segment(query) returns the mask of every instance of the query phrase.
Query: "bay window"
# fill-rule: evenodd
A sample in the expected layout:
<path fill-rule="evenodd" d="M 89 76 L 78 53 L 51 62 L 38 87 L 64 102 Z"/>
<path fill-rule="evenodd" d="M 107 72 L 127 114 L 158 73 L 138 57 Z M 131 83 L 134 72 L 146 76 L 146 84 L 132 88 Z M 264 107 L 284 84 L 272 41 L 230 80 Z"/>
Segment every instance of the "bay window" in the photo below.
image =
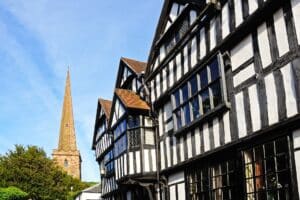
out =
<path fill-rule="evenodd" d="M 211 112 L 225 101 L 223 95 L 225 88 L 223 90 L 221 83 L 226 82 L 221 80 L 224 79 L 224 73 L 222 57 L 218 53 L 208 64 L 204 66 L 194 75 L 178 89 L 174 92 L 172 96 L 173 108 L 173 114 L 175 121 L 175 126 L 177 130 L 184 126 L 188 125 L 195 120 L 206 114 Z M 222 86 L 225 87 L 225 85 Z"/>

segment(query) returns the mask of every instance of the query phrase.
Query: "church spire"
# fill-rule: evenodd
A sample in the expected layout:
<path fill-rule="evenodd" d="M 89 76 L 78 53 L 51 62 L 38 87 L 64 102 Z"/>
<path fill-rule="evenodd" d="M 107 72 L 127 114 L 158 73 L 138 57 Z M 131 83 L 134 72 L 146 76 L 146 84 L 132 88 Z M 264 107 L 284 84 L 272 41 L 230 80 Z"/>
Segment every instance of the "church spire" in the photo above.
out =
<path fill-rule="evenodd" d="M 70 75 L 69 68 L 68 68 L 66 80 L 65 91 L 63 105 L 62 111 L 62 115 L 60 127 L 60 132 L 59 139 L 58 150 L 72 151 L 76 151 L 77 149 L 75 131 L 73 114 L 72 101 L 71 90 Z"/>
<path fill-rule="evenodd" d="M 67 72 L 65 90 L 63 104 L 61 121 L 59 137 L 58 148 L 54 150 L 52 154 L 53 158 L 59 167 L 60 167 L 64 170 L 70 175 L 77 178 L 81 179 L 81 158 L 79 150 L 77 149 L 75 131 L 73 114 L 72 101 L 71 90 L 70 75 L 69 68 Z"/>

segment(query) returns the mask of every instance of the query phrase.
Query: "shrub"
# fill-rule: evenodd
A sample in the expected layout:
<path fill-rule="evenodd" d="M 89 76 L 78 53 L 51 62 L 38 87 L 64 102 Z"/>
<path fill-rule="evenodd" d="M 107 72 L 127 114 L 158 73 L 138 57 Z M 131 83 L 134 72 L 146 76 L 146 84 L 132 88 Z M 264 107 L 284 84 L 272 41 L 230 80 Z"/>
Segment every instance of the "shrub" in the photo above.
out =
<path fill-rule="evenodd" d="M 0 200 L 26 200 L 28 196 L 29 195 L 25 192 L 24 192 L 18 188 L 14 187 L 10 187 L 6 188 L 0 188 Z"/>

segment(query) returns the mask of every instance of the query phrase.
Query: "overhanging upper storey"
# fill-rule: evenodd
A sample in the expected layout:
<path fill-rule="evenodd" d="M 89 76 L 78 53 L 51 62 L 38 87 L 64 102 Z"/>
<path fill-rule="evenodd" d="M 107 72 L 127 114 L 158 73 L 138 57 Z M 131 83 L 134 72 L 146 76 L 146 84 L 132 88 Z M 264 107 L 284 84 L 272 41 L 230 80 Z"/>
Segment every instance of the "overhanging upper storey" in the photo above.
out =
<path fill-rule="evenodd" d="M 142 85 L 142 79 L 144 75 L 146 67 L 147 64 L 144 62 L 122 57 L 120 60 L 119 68 L 117 76 L 116 85 L 115 89 L 116 88 L 121 88 L 131 90 L 135 92 L 138 92 Z"/>

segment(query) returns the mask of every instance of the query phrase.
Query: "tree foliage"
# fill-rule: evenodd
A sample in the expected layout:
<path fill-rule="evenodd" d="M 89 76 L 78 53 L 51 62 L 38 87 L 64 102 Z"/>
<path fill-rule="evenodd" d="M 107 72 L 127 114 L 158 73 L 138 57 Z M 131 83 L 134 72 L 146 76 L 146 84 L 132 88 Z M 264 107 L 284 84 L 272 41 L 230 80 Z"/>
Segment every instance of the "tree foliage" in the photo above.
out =
<path fill-rule="evenodd" d="M 55 163 L 49 158 L 47 156 L 43 149 L 35 146 L 29 146 L 25 147 L 21 145 L 16 145 L 14 150 L 9 150 L 4 156 L 0 156 L 0 187 L 16 186 L 17 187 L 28 193 L 29 197 L 34 200 L 39 199 L 43 199 L 47 200 L 54 199 L 59 199 L 63 200 L 68 198 L 67 197 L 72 188 L 73 191 L 81 190 L 87 187 L 88 185 L 68 175 L 55 165 Z"/>
<path fill-rule="evenodd" d="M 28 194 L 25 192 L 24 192 L 18 188 L 14 187 L 10 187 L 6 188 L 0 188 L 0 200 L 27 200 L 28 198 Z"/>

